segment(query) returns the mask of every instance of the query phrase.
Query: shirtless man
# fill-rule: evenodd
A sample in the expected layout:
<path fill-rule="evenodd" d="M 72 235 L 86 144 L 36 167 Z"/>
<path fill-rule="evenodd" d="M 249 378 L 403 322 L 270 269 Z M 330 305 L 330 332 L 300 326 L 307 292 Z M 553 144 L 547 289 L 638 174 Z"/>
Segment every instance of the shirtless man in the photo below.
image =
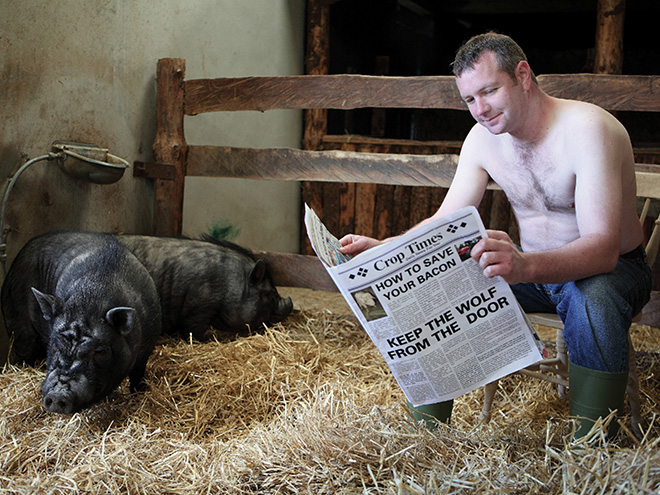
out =
<path fill-rule="evenodd" d="M 459 92 L 477 122 L 464 141 L 455 177 L 438 212 L 419 225 L 469 205 L 479 206 L 490 177 L 504 190 L 519 222 L 522 250 L 502 231 L 488 230 L 488 237 L 475 245 L 471 253 L 487 277 L 500 276 L 511 285 L 514 293 L 525 311 L 557 312 L 565 323 L 564 336 L 569 350 L 570 410 L 580 423 L 578 436 L 585 434 L 596 419 L 614 409 L 621 411 L 627 381 L 628 359 L 627 332 L 633 318 L 648 300 L 651 288 L 651 273 L 641 246 L 643 235 L 636 211 L 636 188 L 632 147 L 626 130 L 613 116 L 595 105 L 552 97 L 541 90 L 522 50 L 509 36 L 487 33 L 470 39 L 458 52 L 453 67 Z M 356 254 L 385 241 L 350 234 L 341 239 L 344 253 Z M 437 409 L 447 410 L 446 404 L 437 404 L 422 410 L 446 421 L 450 417 Z M 577 390 L 590 390 L 588 397 Z"/>

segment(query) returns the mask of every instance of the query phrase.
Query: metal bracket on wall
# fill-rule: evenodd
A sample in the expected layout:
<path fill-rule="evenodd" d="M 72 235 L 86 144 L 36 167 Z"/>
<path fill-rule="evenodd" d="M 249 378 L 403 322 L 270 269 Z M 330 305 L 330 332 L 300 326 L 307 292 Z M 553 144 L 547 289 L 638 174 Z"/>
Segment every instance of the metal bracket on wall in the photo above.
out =
<path fill-rule="evenodd" d="M 136 177 L 151 179 L 174 180 L 176 170 L 176 166 L 172 164 L 168 164 L 151 162 L 145 162 L 135 161 L 133 164 L 133 176 Z"/>

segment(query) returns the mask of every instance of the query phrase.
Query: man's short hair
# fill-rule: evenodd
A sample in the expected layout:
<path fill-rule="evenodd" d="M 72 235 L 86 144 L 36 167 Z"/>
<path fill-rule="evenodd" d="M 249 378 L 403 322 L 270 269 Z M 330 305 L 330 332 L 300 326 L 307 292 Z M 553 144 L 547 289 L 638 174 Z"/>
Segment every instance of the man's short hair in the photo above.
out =
<path fill-rule="evenodd" d="M 508 74 L 514 82 L 517 81 L 516 76 L 516 69 L 520 61 L 527 61 L 527 57 L 519 45 L 508 36 L 493 32 L 488 32 L 471 38 L 460 47 L 452 64 L 452 69 L 455 76 L 460 77 L 463 72 L 467 70 L 472 69 L 480 57 L 487 52 L 491 52 L 495 55 L 499 69 Z M 532 71 L 532 80 L 537 84 L 536 77 Z"/>

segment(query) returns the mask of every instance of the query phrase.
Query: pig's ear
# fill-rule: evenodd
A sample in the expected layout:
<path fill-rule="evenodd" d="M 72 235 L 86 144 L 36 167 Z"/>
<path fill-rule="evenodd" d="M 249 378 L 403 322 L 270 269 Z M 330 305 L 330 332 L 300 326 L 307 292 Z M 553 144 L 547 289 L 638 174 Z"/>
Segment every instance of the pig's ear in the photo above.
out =
<path fill-rule="evenodd" d="M 250 273 L 250 278 L 249 276 L 251 282 L 259 282 L 264 279 L 266 273 L 267 265 L 266 261 L 262 259 L 258 259 L 255 264 Z"/>
<path fill-rule="evenodd" d="M 106 320 L 114 329 L 123 334 L 129 333 L 133 328 L 133 321 L 135 309 L 130 307 L 116 307 L 109 310 L 106 314 Z"/>
<path fill-rule="evenodd" d="M 44 319 L 49 321 L 62 311 L 61 310 L 63 303 L 60 299 L 55 296 L 43 293 L 33 287 L 31 289 L 40 307 Z"/>

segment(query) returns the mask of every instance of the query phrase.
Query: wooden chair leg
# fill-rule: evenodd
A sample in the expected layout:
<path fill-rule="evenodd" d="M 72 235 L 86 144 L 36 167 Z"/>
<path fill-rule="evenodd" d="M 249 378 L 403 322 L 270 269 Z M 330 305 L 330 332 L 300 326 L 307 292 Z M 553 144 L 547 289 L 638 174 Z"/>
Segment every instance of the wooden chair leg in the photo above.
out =
<path fill-rule="evenodd" d="M 564 371 L 568 371 L 568 352 L 566 344 L 564 340 L 563 332 L 563 328 L 558 328 L 556 335 L 556 349 L 557 357 L 560 361 L 559 368 Z M 558 393 L 559 397 L 563 399 L 566 398 L 566 387 L 560 383 L 558 386 Z M 561 375 L 557 375 L 558 378 L 562 378 Z"/>
<path fill-rule="evenodd" d="M 481 421 L 486 423 L 490 421 L 491 417 L 491 410 L 493 399 L 497 390 L 498 384 L 498 380 L 494 380 L 496 381 L 491 382 L 484 386 L 484 399 L 483 406 L 481 414 Z"/>
<path fill-rule="evenodd" d="M 636 363 L 636 354 L 631 340 L 629 335 L 628 339 L 629 343 L 629 370 L 627 388 L 628 399 L 631 413 L 631 428 L 634 435 L 639 439 L 643 438 L 642 429 L 642 421 L 640 409 L 639 386 Z"/>

